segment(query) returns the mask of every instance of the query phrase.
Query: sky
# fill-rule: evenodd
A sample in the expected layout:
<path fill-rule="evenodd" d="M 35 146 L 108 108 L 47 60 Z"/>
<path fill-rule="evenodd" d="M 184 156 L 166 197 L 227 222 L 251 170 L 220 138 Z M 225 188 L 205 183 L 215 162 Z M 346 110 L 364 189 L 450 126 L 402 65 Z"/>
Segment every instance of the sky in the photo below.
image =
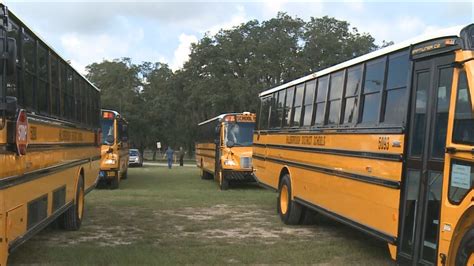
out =
<path fill-rule="evenodd" d="M 375 39 L 377 44 L 381 44 L 383 40 L 388 41 L 400 42 L 434 30 L 460 25 L 467 25 L 474 22 L 474 1 L 445 2 L 439 1 L 403 1 L 397 2 L 375 1 L 290 1 L 286 0 L 236 1 L 189 1 L 176 0 L 149 1 L 144 0 L 135 2 L 103 0 L 99 2 L 95 1 L 6 1 L 5 5 L 66 60 L 70 60 L 71 64 L 81 73 L 85 73 L 85 67 L 91 63 L 125 57 L 132 58 L 133 62 L 139 64 L 145 61 L 166 63 L 174 70 L 180 69 L 188 59 L 191 43 L 197 42 L 207 33 L 212 35 L 223 29 L 228 29 L 254 19 L 261 21 L 275 17 L 278 12 L 285 12 L 290 15 L 307 21 L 312 17 L 328 16 L 347 21 L 360 32 L 370 33 Z"/>

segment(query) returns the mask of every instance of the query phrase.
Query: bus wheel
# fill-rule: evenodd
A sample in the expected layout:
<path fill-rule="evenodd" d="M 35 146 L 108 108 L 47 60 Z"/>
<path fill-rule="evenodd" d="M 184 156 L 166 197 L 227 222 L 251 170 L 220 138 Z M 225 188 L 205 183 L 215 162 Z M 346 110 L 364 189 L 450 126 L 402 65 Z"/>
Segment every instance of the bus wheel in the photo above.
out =
<path fill-rule="evenodd" d="M 75 231 L 79 229 L 81 225 L 84 211 L 84 181 L 82 176 L 80 176 L 77 187 L 76 192 L 75 202 L 66 212 L 62 214 L 60 223 L 63 228 L 67 230 Z"/>
<path fill-rule="evenodd" d="M 119 187 L 119 179 L 118 172 L 116 176 L 114 176 L 114 177 L 110 182 L 110 189 L 118 189 Z"/>
<path fill-rule="evenodd" d="M 283 178 L 279 188 L 279 191 L 277 200 L 278 212 L 282 221 L 288 225 L 294 225 L 299 224 L 302 216 L 302 206 L 291 199 L 292 195 L 291 194 L 291 183 L 288 173 Z"/>
<path fill-rule="evenodd" d="M 218 174 L 219 182 L 219 186 L 221 190 L 227 190 L 229 187 L 229 180 L 227 179 L 226 178 L 223 172 L 221 171 L 219 171 Z"/>
<path fill-rule="evenodd" d="M 468 266 L 474 265 L 474 226 L 472 226 L 466 233 L 461 242 L 458 249 L 456 257 L 456 261 L 455 265 L 470 265 Z"/>

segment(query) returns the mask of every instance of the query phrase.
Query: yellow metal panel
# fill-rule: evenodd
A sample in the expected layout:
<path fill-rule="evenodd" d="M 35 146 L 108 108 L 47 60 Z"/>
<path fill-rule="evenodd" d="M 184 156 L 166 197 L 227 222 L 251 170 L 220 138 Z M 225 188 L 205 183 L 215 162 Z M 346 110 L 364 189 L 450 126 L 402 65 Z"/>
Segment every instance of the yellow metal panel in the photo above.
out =
<path fill-rule="evenodd" d="M 20 205 L 10 210 L 6 213 L 7 220 L 6 227 L 6 232 L 7 242 L 11 242 L 26 232 L 27 224 L 27 212 L 26 205 Z"/>
<path fill-rule="evenodd" d="M 287 168 L 291 176 L 293 196 L 359 223 L 391 236 L 396 236 L 398 232 L 398 219 L 400 196 L 400 189 L 369 183 L 368 181 L 351 179 L 352 175 L 361 176 L 365 178 L 393 182 L 389 184 L 400 184 L 402 172 L 402 163 L 401 158 L 404 146 L 404 136 L 400 134 L 340 134 L 336 133 L 314 134 L 292 134 L 255 134 L 254 139 L 254 165 L 259 181 L 277 189 L 279 176 L 283 168 Z"/>

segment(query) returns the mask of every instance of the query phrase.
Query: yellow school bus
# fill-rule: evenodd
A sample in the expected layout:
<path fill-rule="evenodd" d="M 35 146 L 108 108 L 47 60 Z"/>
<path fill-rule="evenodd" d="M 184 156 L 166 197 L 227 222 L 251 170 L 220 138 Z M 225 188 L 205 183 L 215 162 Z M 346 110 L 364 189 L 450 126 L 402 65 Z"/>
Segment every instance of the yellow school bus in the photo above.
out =
<path fill-rule="evenodd" d="M 70 230 L 78 230 L 83 219 L 84 203 L 84 196 L 95 187 L 99 170 L 100 150 L 99 137 L 100 91 L 72 67 L 3 5 L 0 4 L 0 46 L 1 54 L 5 55 L 0 61 L 0 225 L 0 265 L 6 265 L 9 253 L 56 219 L 63 228 Z"/>
<path fill-rule="evenodd" d="M 316 211 L 361 230 L 367 234 L 387 242 L 392 258 L 402 265 L 474 265 L 474 66 L 474 23 L 464 28 L 458 27 L 432 33 L 364 55 L 260 93 L 261 103 L 258 129 L 254 132 L 253 157 L 254 173 L 259 183 L 278 192 L 278 213 L 285 224 L 299 224 L 310 211 Z"/>
<path fill-rule="evenodd" d="M 201 170 L 201 179 L 212 179 L 212 176 L 217 181 L 221 190 L 228 190 L 230 182 L 245 182 L 254 181 L 252 174 L 252 139 L 256 116 L 255 114 L 247 112 L 241 113 L 233 113 L 223 114 L 198 124 L 198 135 L 195 147 L 197 165 Z"/>
<path fill-rule="evenodd" d="M 107 185 L 112 189 L 117 189 L 121 180 L 127 178 L 128 165 L 129 159 L 128 128 L 128 123 L 118 112 L 111 110 L 102 110 L 101 120 L 102 136 L 101 157 L 99 179 L 99 186 Z"/>

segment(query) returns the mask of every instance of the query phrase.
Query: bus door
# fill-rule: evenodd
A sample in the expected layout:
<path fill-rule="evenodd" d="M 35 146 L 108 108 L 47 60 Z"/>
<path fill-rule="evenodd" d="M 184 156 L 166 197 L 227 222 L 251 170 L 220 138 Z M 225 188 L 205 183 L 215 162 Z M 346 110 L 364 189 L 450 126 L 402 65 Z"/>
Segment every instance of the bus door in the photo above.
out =
<path fill-rule="evenodd" d="M 453 72 L 452 63 L 455 59 L 453 54 L 413 61 L 412 93 L 411 100 L 407 154 L 404 172 L 405 174 L 401 210 L 401 224 L 398 251 L 398 258 L 401 264 L 410 264 L 414 265 L 425 264 L 436 264 L 437 258 L 438 239 L 442 188 L 448 117 Z"/>

